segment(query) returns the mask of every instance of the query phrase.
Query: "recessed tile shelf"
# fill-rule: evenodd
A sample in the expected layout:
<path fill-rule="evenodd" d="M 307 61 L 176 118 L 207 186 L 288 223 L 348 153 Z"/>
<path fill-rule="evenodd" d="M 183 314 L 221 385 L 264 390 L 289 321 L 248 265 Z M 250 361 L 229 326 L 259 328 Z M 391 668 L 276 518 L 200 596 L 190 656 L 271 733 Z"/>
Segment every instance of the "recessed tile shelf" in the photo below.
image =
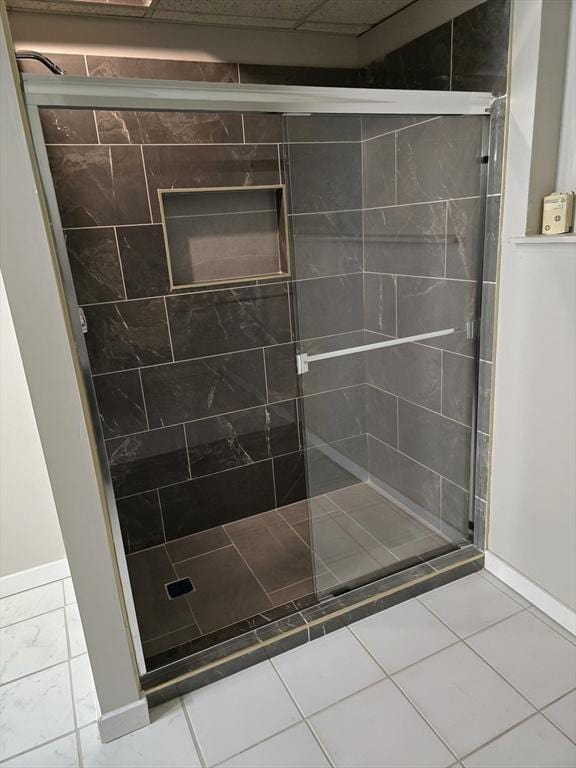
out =
<path fill-rule="evenodd" d="M 158 189 L 171 286 L 174 289 L 286 277 L 290 275 L 290 262 L 287 232 L 287 217 L 284 185 L 265 186 L 219 187 L 183 189 Z"/>

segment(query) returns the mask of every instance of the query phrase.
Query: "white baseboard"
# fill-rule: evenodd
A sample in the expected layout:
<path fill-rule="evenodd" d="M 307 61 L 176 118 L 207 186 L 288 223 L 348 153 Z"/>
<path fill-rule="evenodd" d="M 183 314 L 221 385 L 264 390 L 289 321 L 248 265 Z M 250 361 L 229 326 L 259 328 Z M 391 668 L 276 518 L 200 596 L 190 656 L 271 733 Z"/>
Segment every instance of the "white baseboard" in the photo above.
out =
<path fill-rule="evenodd" d="M 100 737 L 102 742 L 107 743 L 148 725 L 150 722 L 148 706 L 146 699 L 142 699 L 102 715 L 98 721 Z"/>
<path fill-rule="evenodd" d="M 532 603 L 556 622 L 576 636 L 576 613 L 563 603 L 504 561 L 489 551 L 485 551 L 485 569 L 491 573 Z"/>
<path fill-rule="evenodd" d="M 29 569 L 5 576 L 0 578 L 0 598 L 5 597 L 59 580 L 70 576 L 70 572 L 67 560 L 65 558 L 60 560 L 54 561 Z"/>

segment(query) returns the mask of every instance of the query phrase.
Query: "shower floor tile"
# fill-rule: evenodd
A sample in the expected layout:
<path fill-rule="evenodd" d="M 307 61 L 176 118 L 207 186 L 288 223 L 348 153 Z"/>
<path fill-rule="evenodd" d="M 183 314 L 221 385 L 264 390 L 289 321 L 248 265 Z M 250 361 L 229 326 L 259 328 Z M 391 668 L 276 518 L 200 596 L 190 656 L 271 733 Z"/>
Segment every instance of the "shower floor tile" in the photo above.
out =
<path fill-rule="evenodd" d="M 364 482 L 352 486 L 181 538 L 127 557 L 138 616 L 144 633 L 144 652 L 151 669 L 164 663 L 162 654 L 170 653 L 172 661 L 269 623 L 271 614 L 277 619 L 295 612 L 299 600 L 313 601 L 317 593 L 325 593 L 356 580 L 369 580 L 372 575 L 425 555 L 447 545 L 447 541 Z M 183 577 L 191 580 L 194 590 L 181 598 L 170 600 L 164 585 Z"/>

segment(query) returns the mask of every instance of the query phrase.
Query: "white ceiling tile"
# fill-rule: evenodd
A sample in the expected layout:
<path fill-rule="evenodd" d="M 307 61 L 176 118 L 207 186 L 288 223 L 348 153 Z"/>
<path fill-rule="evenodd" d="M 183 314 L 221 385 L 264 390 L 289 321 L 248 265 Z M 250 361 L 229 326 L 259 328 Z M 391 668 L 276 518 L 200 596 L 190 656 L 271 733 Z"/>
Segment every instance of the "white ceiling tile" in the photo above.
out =
<path fill-rule="evenodd" d="M 329 0 L 312 14 L 307 21 L 319 21 L 342 23 L 367 24 L 375 24 L 411 3 L 413 0 Z"/>
<path fill-rule="evenodd" d="M 254 17 L 241 17 L 229 15 L 218 15 L 192 14 L 181 11 L 172 11 L 156 10 L 150 18 L 158 20 L 179 20 L 187 22 L 191 24 L 234 27 L 242 27 L 282 29 L 292 29 L 297 22 L 287 19 L 265 19 Z"/>
<path fill-rule="evenodd" d="M 372 25 L 368 24 L 339 24 L 327 22 L 310 22 L 306 21 L 297 27 L 298 30 L 311 31 L 336 34 L 355 36 L 360 34 L 369 29 Z"/>
<path fill-rule="evenodd" d="M 7 5 L 8 9 L 13 10 L 21 10 L 60 13 L 70 13 L 88 15 L 106 15 L 143 17 L 147 10 L 147 6 L 122 5 L 121 3 L 114 4 L 98 2 L 86 2 L 77 0 L 73 2 L 52 2 L 45 0 L 8 0 Z"/>
<path fill-rule="evenodd" d="M 320 0 L 160 0 L 157 10 L 168 11 L 180 11 L 192 15 L 201 14 L 226 16 L 263 18 L 275 20 L 280 19 L 300 19 L 318 7 Z"/>

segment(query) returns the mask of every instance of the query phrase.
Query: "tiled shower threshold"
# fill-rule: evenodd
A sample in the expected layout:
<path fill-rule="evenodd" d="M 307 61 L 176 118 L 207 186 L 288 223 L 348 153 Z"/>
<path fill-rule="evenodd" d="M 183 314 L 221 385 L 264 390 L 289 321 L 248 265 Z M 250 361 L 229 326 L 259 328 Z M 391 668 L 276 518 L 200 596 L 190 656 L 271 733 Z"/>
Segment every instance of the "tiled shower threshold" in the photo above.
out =
<path fill-rule="evenodd" d="M 402 570 L 304 608 L 286 617 L 146 674 L 141 679 L 142 688 L 150 706 L 155 706 L 175 697 L 194 690 L 343 627 L 351 623 L 482 569 L 485 555 L 473 545 L 465 545 L 423 562 L 406 561 Z"/>

